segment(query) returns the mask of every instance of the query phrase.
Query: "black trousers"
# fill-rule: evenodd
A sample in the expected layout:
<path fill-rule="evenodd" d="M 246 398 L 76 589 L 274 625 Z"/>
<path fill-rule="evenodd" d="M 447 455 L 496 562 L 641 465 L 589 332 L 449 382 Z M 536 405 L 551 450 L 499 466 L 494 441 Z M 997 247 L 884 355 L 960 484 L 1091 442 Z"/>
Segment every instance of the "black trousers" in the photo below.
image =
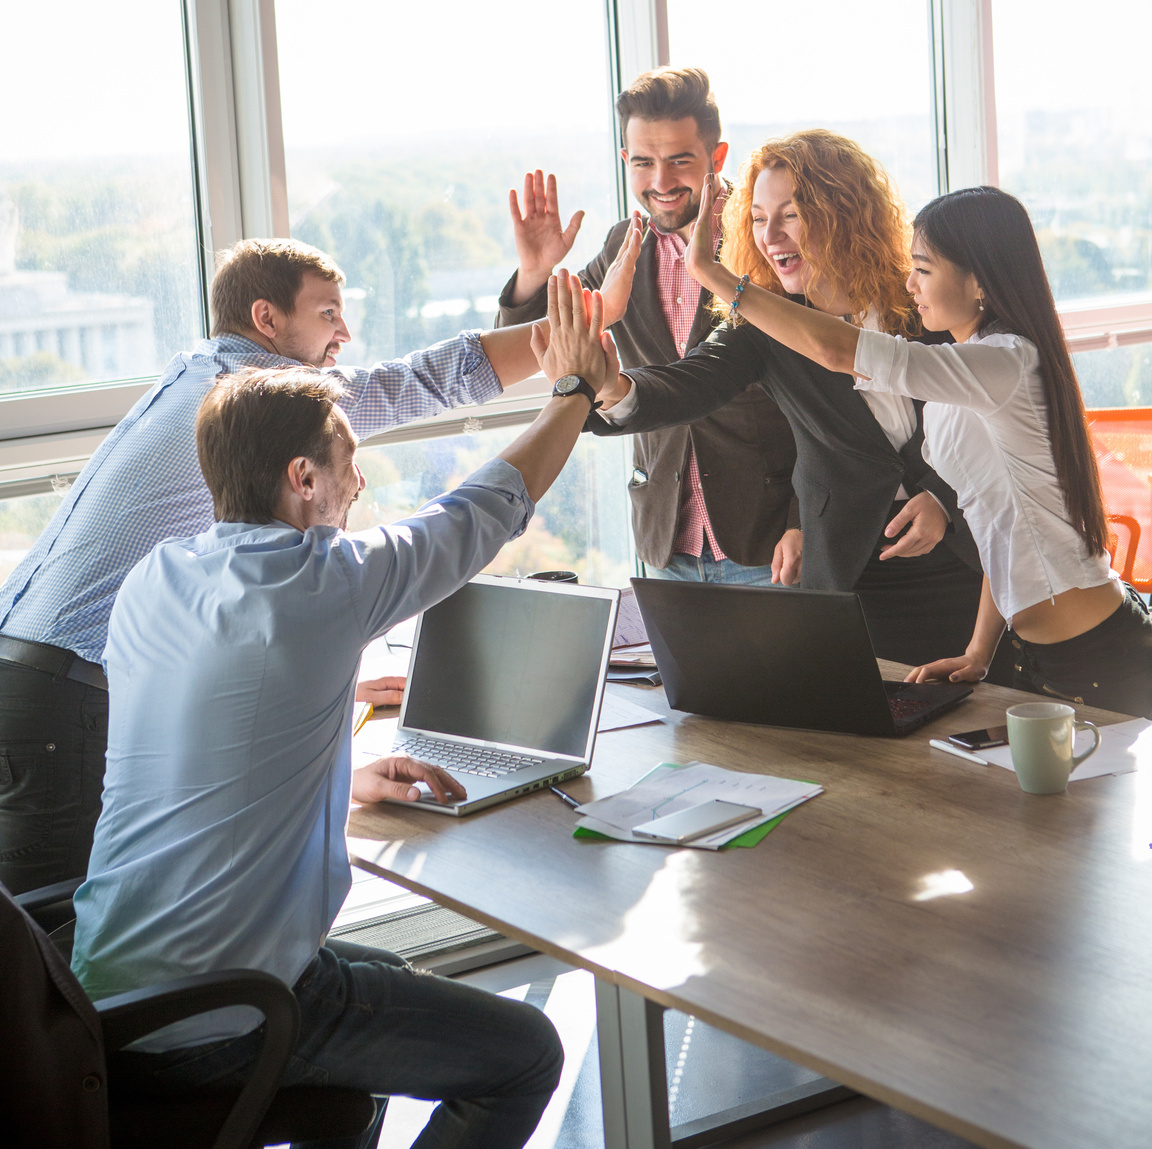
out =
<path fill-rule="evenodd" d="M 1147 606 L 1131 586 L 1126 586 L 1126 598 L 1113 614 L 1088 632 L 1063 642 L 1044 644 L 1030 643 L 1011 632 L 1001 645 L 1014 655 L 1014 679 L 1011 686 L 1073 703 L 1090 705 L 1152 719 L 1152 619 Z"/>
<path fill-rule="evenodd" d="M 100 812 L 108 725 L 108 692 L 66 679 L 57 681 L 47 673 L 0 660 L 0 879 L 14 894 L 86 874 L 95 825 Z"/>
<path fill-rule="evenodd" d="M 879 657 L 915 666 L 964 653 L 971 640 L 979 606 L 983 575 L 958 558 L 943 541 L 925 556 L 879 560 L 880 551 L 895 540 L 881 538 L 853 590 L 859 595 L 875 651 Z M 985 680 L 1000 685 L 1013 685 L 1012 661 L 1007 643 L 1002 641 Z M 899 511 L 903 503 L 894 504 L 889 520 Z"/>

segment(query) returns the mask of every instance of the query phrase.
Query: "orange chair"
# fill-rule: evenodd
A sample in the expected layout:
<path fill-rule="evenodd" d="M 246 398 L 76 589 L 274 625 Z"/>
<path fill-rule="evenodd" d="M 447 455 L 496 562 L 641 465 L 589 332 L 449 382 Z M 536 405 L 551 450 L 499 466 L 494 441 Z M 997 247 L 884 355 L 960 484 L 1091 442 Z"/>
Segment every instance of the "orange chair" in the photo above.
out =
<path fill-rule="evenodd" d="M 1152 593 L 1152 529 L 1141 529 L 1152 526 L 1152 408 L 1105 408 L 1088 410 L 1089 430 L 1098 464 L 1106 513 L 1110 529 L 1109 547 L 1114 568 L 1141 593 Z"/>

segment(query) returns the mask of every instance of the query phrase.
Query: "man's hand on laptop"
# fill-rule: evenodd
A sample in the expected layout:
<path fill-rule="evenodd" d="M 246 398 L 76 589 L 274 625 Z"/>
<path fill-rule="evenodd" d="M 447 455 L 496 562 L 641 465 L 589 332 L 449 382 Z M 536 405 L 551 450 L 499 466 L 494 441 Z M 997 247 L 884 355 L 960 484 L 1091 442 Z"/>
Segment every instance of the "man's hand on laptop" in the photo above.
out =
<path fill-rule="evenodd" d="M 403 756 L 391 756 L 379 759 L 353 772 L 351 796 L 357 803 L 368 804 L 388 799 L 415 802 L 421 797 L 421 790 L 412 783 L 420 782 L 425 784 L 438 802 L 444 803 L 465 798 L 467 794 L 464 787 L 443 769 Z"/>
<path fill-rule="evenodd" d="M 355 697 L 356 702 L 369 702 L 375 707 L 399 706 L 402 702 L 406 679 L 402 676 L 386 676 L 358 682 Z"/>

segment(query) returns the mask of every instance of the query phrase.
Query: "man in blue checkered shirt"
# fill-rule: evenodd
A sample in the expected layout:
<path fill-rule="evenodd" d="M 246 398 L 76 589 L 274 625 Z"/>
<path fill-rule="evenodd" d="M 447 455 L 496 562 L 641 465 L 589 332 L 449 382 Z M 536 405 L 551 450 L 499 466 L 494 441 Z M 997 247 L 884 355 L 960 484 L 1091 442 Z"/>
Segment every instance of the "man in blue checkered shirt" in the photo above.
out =
<path fill-rule="evenodd" d="M 171 360 L 160 379 L 108 436 L 84 468 L 41 537 L 0 590 L 0 879 L 14 893 L 84 875 L 100 805 L 107 735 L 108 696 L 101 661 L 113 602 L 125 576 L 162 538 L 198 535 L 213 523 L 213 502 L 198 465 L 194 429 L 198 407 L 218 376 L 245 368 L 309 365 L 336 373 L 348 394 L 341 404 L 359 438 L 460 405 L 485 402 L 539 369 L 530 346 L 531 325 L 482 333 L 472 332 L 368 369 L 334 367 L 341 345 L 351 339 L 342 315 L 342 273 L 326 254 L 296 241 L 244 240 L 223 254 L 212 283 L 212 337 Z M 606 327 L 626 305 L 638 242 L 630 260 L 620 261 L 616 292 L 606 283 Z M 380 679 L 375 701 L 400 701 L 382 691 L 399 683 Z"/>

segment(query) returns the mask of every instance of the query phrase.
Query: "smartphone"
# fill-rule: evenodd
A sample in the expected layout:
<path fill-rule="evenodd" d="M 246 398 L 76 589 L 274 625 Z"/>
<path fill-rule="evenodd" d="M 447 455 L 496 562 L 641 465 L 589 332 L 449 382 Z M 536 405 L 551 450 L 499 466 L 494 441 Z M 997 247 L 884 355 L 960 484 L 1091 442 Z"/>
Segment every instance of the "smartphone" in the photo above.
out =
<path fill-rule="evenodd" d="M 964 749 L 972 751 L 1006 745 L 1008 741 L 1008 733 L 1006 725 L 984 729 L 980 729 L 953 734 L 948 736 L 948 741 Z"/>
<path fill-rule="evenodd" d="M 763 816 L 759 808 L 717 800 L 712 800 L 688 808 L 673 814 L 660 817 L 633 827 L 632 831 L 636 836 L 661 841 L 680 843 L 691 841 L 758 816 Z"/>

